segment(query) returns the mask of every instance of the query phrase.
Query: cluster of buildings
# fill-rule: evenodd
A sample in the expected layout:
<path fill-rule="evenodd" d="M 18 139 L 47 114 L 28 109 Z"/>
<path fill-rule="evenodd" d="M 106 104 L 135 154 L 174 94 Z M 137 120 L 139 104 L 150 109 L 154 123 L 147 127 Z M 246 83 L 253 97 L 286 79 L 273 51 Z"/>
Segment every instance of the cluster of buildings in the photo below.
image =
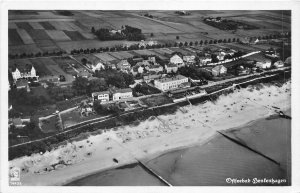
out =
<path fill-rule="evenodd" d="M 13 80 L 13 84 L 15 84 L 17 89 L 23 89 L 25 88 L 28 92 L 30 91 L 29 82 L 36 82 L 39 80 L 39 76 L 37 76 L 36 71 L 36 70 L 33 65 L 29 64 L 25 64 L 27 65 L 20 65 L 16 66 L 16 65 L 11 69 L 11 73 Z"/>
<path fill-rule="evenodd" d="M 97 92 L 92 93 L 92 97 L 93 101 L 109 102 L 110 101 L 118 101 L 124 99 L 132 98 L 133 97 L 132 90 L 131 88 L 119 89 L 111 88 L 107 91 Z"/>

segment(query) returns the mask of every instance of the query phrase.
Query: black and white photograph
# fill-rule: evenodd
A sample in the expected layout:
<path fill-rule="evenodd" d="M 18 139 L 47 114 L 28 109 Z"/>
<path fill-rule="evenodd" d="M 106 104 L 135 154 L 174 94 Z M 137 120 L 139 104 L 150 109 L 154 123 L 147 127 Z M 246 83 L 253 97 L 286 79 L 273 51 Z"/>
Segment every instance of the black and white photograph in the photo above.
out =
<path fill-rule="evenodd" d="M 290 187 L 294 185 L 294 163 L 292 159 L 298 157 L 291 152 L 298 147 L 293 142 L 294 122 L 298 115 L 293 113 L 297 103 L 292 102 L 292 89 L 296 88 L 293 75 L 300 71 L 296 68 L 294 56 L 299 50 L 294 51 L 297 33 L 293 32 L 295 9 L 278 6 L 274 8 L 245 7 L 228 9 L 203 8 L 196 4 L 188 9 L 180 6 L 166 7 L 172 1 L 166 1 L 161 8 L 129 6 L 103 7 L 99 4 L 78 7 L 69 2 L 69 7 L 56 5 L 52 7 L 42 6 L 6 6 L 6 17 L 0 31 L 7 31 L 1 38 L 5 51 L 1 55 L 1 92 L 1 131 L 2 146 L 1 171 L 6 178 L 4 186 L 20 193 L 23 188 L 48 187 L 68 188 L 101 187 L 158 187 L 152 192 L 160 192 L 161 187 L 197 187 L 200 192 L 202 187 L 214 186 L 223 187 L 244 186 Z M 299 2 L 295 2 L 295 7 L 299 9 Z"/>

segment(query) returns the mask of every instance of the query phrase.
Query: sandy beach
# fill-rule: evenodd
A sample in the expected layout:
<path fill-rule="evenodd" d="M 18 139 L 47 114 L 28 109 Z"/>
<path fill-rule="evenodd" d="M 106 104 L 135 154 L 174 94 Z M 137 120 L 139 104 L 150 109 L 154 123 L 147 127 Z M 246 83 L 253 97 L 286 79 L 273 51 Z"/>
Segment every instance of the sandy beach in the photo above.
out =
<path fill-rule="evenodd" d="M 268 84 L 255 86 L 249 86 L 248 88 L 237 90 L 230 94 L 220 96 L 216 102 L 208 102 L 196 105 L 183 107 L 174 114 L 152 117 L 136 126 L 130 125 L 111 130 L 95 136 L 91 136 L 84 140 L 67 144 L 42 155 L 37 154 L 16 159 L 9 162 L 10 168 L 17 167 L 22 168 L 21 181 L 22 185 L 62 185 L 79 178 L 106 170 L 136 162 L 137 159 L 146 161 L 172 150 L 203 144 L 212 138 L 218 130 L 226 130 L 240 126 L 275 113 L 276 107 L 283 111 L 291 107 L 291 82 L 287 82 L 281 87 Z"/>

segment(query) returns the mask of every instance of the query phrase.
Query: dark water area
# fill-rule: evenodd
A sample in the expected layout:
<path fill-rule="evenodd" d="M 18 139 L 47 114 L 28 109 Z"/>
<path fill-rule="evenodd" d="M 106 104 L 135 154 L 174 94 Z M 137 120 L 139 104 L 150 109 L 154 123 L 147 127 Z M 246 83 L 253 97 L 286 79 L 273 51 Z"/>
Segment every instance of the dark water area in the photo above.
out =
<path fill-rule="evenodd" d="M 273 115 L 268 118 L 255 121 L 245 126 L 239 128 L 235 128 L 222 132 L 232 138 L 270 158 L 276 160 L 277 164 L 250 150 L 217 133 L 214 138 L 205 144 L 167 153 L 147 162 L 147 166 L 151 168 L 174 186 L 204 186 L 208 185 L 217 186 L 226 186 L 231 185 L 244 186 L 262 185 L 266 186 L 275 185 L 290 185 L 291 179 L 291 120 L 282 118 L 276 115 Z M 163 186 L 164 184 L 138 164 L 129 165 L 129 166 L 98 173 L 72 182 L 67 185 L 80 186 Z M 284 113 L 290 115 L 290 110 Z M 242 180 L 238 182 L 234 180 Z"/>

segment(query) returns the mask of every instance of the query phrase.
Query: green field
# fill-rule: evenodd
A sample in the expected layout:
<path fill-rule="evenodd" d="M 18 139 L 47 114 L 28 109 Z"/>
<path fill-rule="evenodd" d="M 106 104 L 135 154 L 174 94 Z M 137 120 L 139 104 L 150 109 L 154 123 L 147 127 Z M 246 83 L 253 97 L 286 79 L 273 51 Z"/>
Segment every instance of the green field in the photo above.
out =
<path fill-rule="evenodd" d="M 94 48 L 118 46 L 130 43 L 136 43 L 122 40 L 110 41 L 98 41 L 91 32 L 92 27 L 97 29 L 101 28 L 118 29 L 125 25 L 140 28 L 148 40 L 152 39 L 161 43 L 189 42 L 202 41 L 214 39 L 220 39 L 252 37 L 279 33 L 283 31 L 291 31 L 291 15 L 278 10 L 274 11 L 243 10 L 227 11 L 198 10 L 191 11 L 191 15 L 185 16 L 181 16 L 171 10 L 133 11 L 128 10 L 124 11 L 102 11 L 98 10 L 90 11 L 85 11 L 77 10 L 71 11 L 73 16 L 63 16 L 54 11 L 19 11 L 9 11 L 9 51 L 11 54 L 34 53 L 38 50 L 51 52 L 56 51 L 61 49 L 69 52 L 74 49 L 92 49 Z M 224 31 L 206 24 L 202 20 L 206 17 L 220 17 L 259 27 L 259 29 L 251 30 L 246 30 L 240 29 L 233 31 Z M 130 57 L 126 54 L 119 54 L 111 53 L 113 58 L 121 59 Z M 151 14 L 154 18 L 144 17 L 146 13 Z M 177 35 L 180 39 L 175 39 Z M 17 48 L 17 46 L 22 46 L 22 48 Z M 158 53 L 164 56 L 164 53 Z M 112 60 L 106 58 L 103 60 Z"/>

